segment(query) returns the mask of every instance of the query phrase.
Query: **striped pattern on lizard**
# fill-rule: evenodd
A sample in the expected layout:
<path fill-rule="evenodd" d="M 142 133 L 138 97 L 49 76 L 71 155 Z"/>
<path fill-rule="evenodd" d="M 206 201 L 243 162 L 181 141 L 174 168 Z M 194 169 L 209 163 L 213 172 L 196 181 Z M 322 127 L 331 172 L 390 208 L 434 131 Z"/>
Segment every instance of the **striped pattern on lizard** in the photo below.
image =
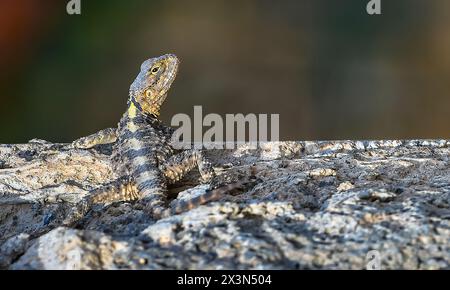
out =
<path fill-rule="evenodd" d="M 113 143 L 113 152 L 112 157 L 114 169 L 120 178 L 91 192 L 78 203 L 64 220 L 63 224 L 70 225 L 77 221 L 85 215 L 95 203 L 107 203 L 112 202 L 138 200 L 143 203 L 147 212 L 155 218 L 160 218 L 185 211 L 207 202 L 219 199 L 225 194 L 233 190 L 245 186 L 246 180 L 210 190 L 203 194 L 188 201 L 178 202 L 171 208 L 166 208 L 166 193 L 167 185 L 178 181 L 190 171 L 197 167 L 200 173 L 202 183 L 209 183 L 215 175 L 211 163 L 203 157 L 201 151 L 189 150 L 178 152 L 170 145 L 173 129 L 162 124 L 159 119 L 160 109 L 167 96 L 168 91 L 176 76 L 179 64 L 178 58 L 172 54 L 168 54 L 159 57 L 146 60 L 141 66 L 140 72 L 130 87 L 127 109 L 120 121 L 117 128 L 109 128 L 92 135 L 81 138 L 73 142 L 73 147 L 81 149 L 88 149 L 100 144 Z"/>

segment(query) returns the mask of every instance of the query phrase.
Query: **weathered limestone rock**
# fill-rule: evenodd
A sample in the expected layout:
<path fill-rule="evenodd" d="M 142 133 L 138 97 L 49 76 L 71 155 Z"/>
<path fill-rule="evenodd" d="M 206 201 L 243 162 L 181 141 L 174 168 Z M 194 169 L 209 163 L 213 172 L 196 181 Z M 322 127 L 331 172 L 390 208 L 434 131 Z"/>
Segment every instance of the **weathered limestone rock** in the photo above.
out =
<path fill-rule="evenodd" d="M 92 189 L 115 178 L 108 159 L 112 149 L 106 145 L 90 150 L 76 150 L 65 144 L 54 144 L 39 140 L 31 140 L 28 144 L 14 145 L 0 145 L 0 268 L 15 269 L 365 269 L 368 261 L 365 256 L 374 249 L 379 252 L 382 269 L 450 269 L 450 140 L 299 142 L 271 142 L 262 145 L 260 149 L 252 150 L 244 145 L 234 150 L 209 150 L 206 155 L 215 163 L 219 182 L 231 182 L 239 179 L 253 167 L 260 182 L 247 191 L 175 216 L 156 221 L 146 216 L 137 203 L 122 203 L 97 206 L 73 229 L 58 226 L 72 205 Z M 204 191 L 205 187 L 195 183 L 195 173 L 170 190 L 169 199 L 189 198 Z"/>

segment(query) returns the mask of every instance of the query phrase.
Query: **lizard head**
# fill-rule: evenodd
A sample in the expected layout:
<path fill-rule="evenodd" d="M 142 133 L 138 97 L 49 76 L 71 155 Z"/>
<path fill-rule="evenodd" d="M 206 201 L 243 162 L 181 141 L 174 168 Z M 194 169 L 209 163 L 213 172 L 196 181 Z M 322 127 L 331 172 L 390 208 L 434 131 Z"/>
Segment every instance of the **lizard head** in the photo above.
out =
<path fill-rule="evenodd" d="M 169 89 L 177 74 L 179 62 L 178 58 L 172 54 L 168 54 L 155 58 L 148 59 L 142 63 L 140 72 L 130 87 L 130 100 L 139 106 L 136 106 L 145 113 L 157 116 L 160 114 L 160 107 L 165 100 Z"/>

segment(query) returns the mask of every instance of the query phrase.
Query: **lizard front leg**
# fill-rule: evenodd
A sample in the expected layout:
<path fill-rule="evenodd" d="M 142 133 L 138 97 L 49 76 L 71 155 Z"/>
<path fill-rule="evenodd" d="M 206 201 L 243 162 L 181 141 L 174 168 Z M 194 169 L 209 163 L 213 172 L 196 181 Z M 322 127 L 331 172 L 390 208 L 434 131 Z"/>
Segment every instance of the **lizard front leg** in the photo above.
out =
<path fill-rule="evenodd" d="M 85 137 L 80 138 L 72 142 L 72 146 L 75 148 L 82 149 L 88 149 L 101 144 L 108 144 L 116 142 L 117 138 L 117 133 L 115 128 L 109 128 L 101 130 L 98 132 Z"/>
<path fill-rule="evenodd" d="M 197 167 L 200 173 L 202 183 L 208 183 L 215 177 L 215 173 L 213 169 L 210 161 L 206 159 L 200 151 L 196 150 L 188 150 L 181 153 L 174 155 L 165 162 L 162 166 L 162 171 L 168 183 L 174 183 L 180 180 L 188 173 L 196 167 Z"/>

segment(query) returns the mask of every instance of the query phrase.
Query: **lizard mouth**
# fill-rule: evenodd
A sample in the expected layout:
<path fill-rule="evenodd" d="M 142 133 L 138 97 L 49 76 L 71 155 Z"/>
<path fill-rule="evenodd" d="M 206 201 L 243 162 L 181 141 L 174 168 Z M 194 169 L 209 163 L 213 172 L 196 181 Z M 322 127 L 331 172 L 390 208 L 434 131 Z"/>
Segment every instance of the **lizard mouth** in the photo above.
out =
<path fill-rule="evenodd" d="M 166 65 L 166 69 L 164 73 L 164 78 L 160 80 L 160 84 L 158 85 L 160 88 L 159 92 L 152 98 L 148 101 L 151 114 L 158 116 L 160 112 L 160 108 L 164 102 L 167 96 L 167 93 L 176 77 L 178 71 L 179 61 L 175 55 L 171 54 L 168 54 L 161 57 Z"/>
<path fill-rule="evenodd" d="M 180 61 L 179 60 L 175 55 L 171 54 L 168 54 L 163 56 L 165 60 L 167 67 L 166 72 L 166 77 L 165 77 L 161 86 L 162 88 L 160 96 L 161 96 L 165 95 L 170 88 L 171 85 L 175 79 L 177 74 Z"/>

